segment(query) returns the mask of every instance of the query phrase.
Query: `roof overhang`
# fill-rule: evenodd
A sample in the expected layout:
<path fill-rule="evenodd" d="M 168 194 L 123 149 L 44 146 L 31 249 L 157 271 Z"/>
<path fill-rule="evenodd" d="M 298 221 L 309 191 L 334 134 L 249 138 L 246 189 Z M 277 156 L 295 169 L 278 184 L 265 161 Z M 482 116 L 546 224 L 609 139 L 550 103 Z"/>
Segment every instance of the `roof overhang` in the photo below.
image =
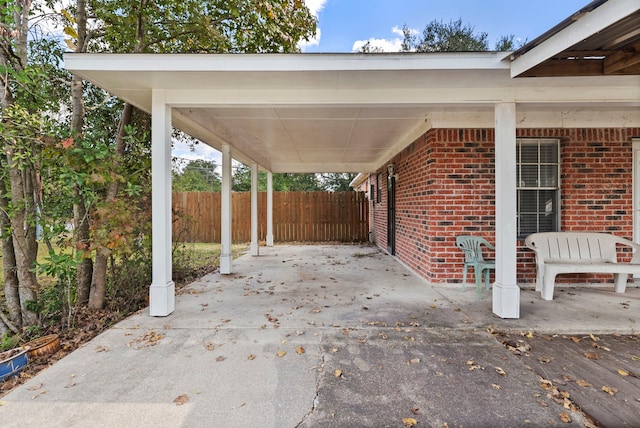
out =
<path fill-rule="evenodd" d="M 636 111 L 640 103 L 640 81 L 638 76 L 579 77 L 571 80 L 552 78 L 528 79 L 511 79 L 511 65 L 505 52 L 478 53 L 392 54 L 217 54 L 211 55 L 129 54 L 65 54 L 65 68 L 150 114 L 153 92 L 159 90 L 172 110 L 173 125 L 218 150 L 225 144 L 231 145 L 234 157 L 244 163 L 257 162 L 262 168 L 276 172 L 351 172 L 374 171 L 391 157 L 432 127 L 451 126 L 454 117 L 457 127 L 493 127 L 493 105 L 502 102 L 516 102 L 521 114 L 544 117 L 552 112 L 563 114 L 572 109 L 608 107 Z"/>
<path fill-rule="evenodd" d="M 511 76 L 516 77 L 611 75 L 640 75 L 640 0 L 595 0 L 551 29 L 516 51 L 511 55 L 512 63 Z"/>

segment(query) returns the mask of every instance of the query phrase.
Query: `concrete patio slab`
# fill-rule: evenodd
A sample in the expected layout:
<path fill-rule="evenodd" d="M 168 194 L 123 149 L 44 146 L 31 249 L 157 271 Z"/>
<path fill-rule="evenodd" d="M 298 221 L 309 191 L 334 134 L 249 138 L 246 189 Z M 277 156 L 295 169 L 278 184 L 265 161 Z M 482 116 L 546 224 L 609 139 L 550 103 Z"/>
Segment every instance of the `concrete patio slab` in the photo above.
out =
<path fill-rule="evenodd" d="M 566 410 L 539 387 L 539 379 L 486 331 L 491 329 L 551 333 L 636 333 L 639 325 L 640 288 L 628 287 L 626 294 L 615 294 L 611 288 L 558 288 L 556 300 L 544 301 L 532 290 L 522 289 L 521 320 L 503 320 L 492 315 L 490 293 L 478 300 L 473 287 L 428 284 L 375 247 L 318 245 L 262 247 L 260 257 L 244 256 L 234 261 L 234 275 L 211 274 L 191 284 L 177 296 L 175 313 L 162 319 L 148 316 L 148 309 L 126 319 L 4 397 L 0 398 L 0 420 L 3 427 L 34 425 L 53 427 L 116 426 L 191 427 L 404 426 L 402 419 L 413 418 L 422 426 L 489 426 L 492 422 L 504 426 L 568 425 L 557 416 L 566 412 L 575 426 L 581 426 L 581 415 Z"/>

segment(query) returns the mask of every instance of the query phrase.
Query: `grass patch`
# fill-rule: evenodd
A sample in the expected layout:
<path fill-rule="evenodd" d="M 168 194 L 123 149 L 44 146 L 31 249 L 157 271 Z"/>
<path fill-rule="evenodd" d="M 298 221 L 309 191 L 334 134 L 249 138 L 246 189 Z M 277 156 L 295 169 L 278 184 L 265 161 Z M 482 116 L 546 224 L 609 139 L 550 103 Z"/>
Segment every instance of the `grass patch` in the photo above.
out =
<path fill-rule="evenodd" d="M 183 286 L 207 274 L 216 270 L 219 266 L 221 247 L 220 243 L 174 243 L 173 260 L 173 278 L 178 287 Z M 246 243 L 232 245 L 232 257 L 236 258 L 247 252 L 249 245 Z"/>

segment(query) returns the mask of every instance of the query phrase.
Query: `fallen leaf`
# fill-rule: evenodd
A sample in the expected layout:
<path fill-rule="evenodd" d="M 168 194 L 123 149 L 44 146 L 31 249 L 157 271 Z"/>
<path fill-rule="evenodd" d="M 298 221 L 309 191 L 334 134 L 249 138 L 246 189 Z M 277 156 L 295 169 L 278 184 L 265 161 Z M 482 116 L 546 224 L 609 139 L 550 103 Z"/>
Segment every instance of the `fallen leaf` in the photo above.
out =
<path fill-rule="evenodd" d="M 542 363 L 549 363 L 552 359 L 549 357 L 537 357 L 537 360 Z"/>
<path fill-rule="evenodd" d="M 249 360 L 255 360 L 256 356 L 254 354 L 250 354 L 247 358 Z"/>
<path fill-rule="evenodd" d="M 33 391 L 41 389 L 44 385 L 45 384 L 41 383 L 40 384 L 32 386 L 27 388 L 27 390 Z"/>
<path fill-rule="evenodd" d="M 562 412 L 564 413 L 560 413 L 558 416 L 561 421 L 565 423 L 570 423 L 572 422 L 571 418 L 567 412 Z"/>
<path fill-rule="evenodd" d="M 532 331 L 529 331 L 526 335 L 527 338 L 534 338 L 534 335 Z"/>
<path fill-rule="evenodd" d="M 599 358 L 599 355 L 596 353 L 584 353 L 585 357 L 589 359 L 596 360 L 600 359 Z"/>
<path fill-rule="evenodd" d="M 408 365 L 415 364 L 417 364 L 421 362 L 420 358 L 414 358 L 408 361 Z"/>
<path fill-rule="evenodd" d="M 110 350 L 107 347 L 103 346 L 98 346 L 95 348 L 96 352 L 107 352 Z"/>
<path fill-rule="evenodd" d="M 335 369 L 333 373 L 334 377 L 339 378 L 337 377 L 342 377 L 342 370 L 338 369 Z"/>
<path fill-rule="evenodd" d="M 418 407 L 415 406 L 411 408 L 411 412 L 415 415 L 420 415 L 421 413 Z"/>
<path fill-rule="evenodd" d="M 571 340 L 576 343 L 580 342 L 580 339 L 574 336 L 573 336 L 569 338 L 571 339 Z"/>
<path fill-rule="evenodd" d="M 403 417 L 402 422 L 407 428 L 411 428 L 413 427 L 418 423 L 416 419 L 412 418 L 404 418 Z"/>
<path fill-rule="evenodd" d="M 635 361 L 640 361 L 640 357 L 633 355 L 631 355 L 631 359 Z"/>
<path fill-rule="evenodd" d="M 330 352 L 335 353 L 339 352 L 338 351 L 338 348 L 332 348 Z"/>
<path fill-rule="evenodd" d="M 612 396 L 615 396 L 617 389 L 612 387 L 604 386 L 600 389 L 603 391 L 607 393 Z"/>
<path fill-rule="evenodd" d="M 33 400 L 35 399 L 41 395 L 42 395 L 48 392 L 47 390 L 43 390 L 39 392 L 32 396 L 31 399 Z"/>
<path fill-rule="evenodd" d="M 189 401 L 189 398 L 187 394 L 182 394 L 174 399 L 173 402 L 174 403 L 179 406 L 183 405 Z"/>
<path fill-rule="evenodd" d="M 305 349 L 301 346 L 297 347 L 296 350 L 297 354 L 300 354 L 298 355 L 305 353 Z"/>
<path fill-rule="evenodd" d="M 492 388 L 498 390 L 502 389 L 501 388 L 501 386 L 497 384 L 493 383 L 492 384 Z"/>
<path fill-rule="evenodd" d="M 571 409 L 571 402 L 568 398 L 564 398 L 563 407 L 568 410 Z"/>
<path fill-rule="evenodd" d="M 225 358 L 227 357 L 222 356 L 218 356 L 216 359 L 216 362 L 221 362 L 227 359 Z"/>
<path fill-rule="evenodd" d="M 496 373 L 497 373 L 502 376 L 506 376 L 507 375 L 505 371 L 501 368 L 499 367 L 495 367 L 495 369 Z"/>
<path fill-rule="evenodd" d="M 578 380 L 577 379 L 576 384 L 583 387 L 588 387 L 593 385 L 584 380 Z"/>
<path fill-rule="evenodd" d="M 595 336 L 592 334 L 590 334 L 590 338 L 595 342 L 595 341 L 599 341 L 600 339 L 596 336 Z"/>
<path fill-rule="evenodd" d="M 629 372 L 628 372 L 625 370 L 621 369 L 617 369 L 617 372 L 622 376 L 629 376 Z"/>
<path fill-rule="evenodd" d="M 0 401 L 0 407 L 4 406 L 5 404 L 6 406 L 6 401 Z"/>
<path fill-rule="evenodd" d="M 286 352 L 281 350 L 282 351 L 278 351 L 277 354 L 278 357 L 284 357 L 286 354 Z"/>

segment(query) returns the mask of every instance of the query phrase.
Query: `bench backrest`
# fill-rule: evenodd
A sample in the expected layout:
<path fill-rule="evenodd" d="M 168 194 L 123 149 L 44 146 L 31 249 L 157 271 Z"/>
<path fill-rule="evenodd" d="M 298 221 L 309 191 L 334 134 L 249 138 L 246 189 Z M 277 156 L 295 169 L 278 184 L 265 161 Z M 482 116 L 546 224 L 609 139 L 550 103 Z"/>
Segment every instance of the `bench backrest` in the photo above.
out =
<path fill-rule="evenodd" d="M 543 232 L 531 234 L 527 237 L 525 241 L 526 246 L 536 251 L 536 257 L 542 257 L 544 261 L 569 262 L 617 262 L 616 244 L 626 240 L 610 234 L 590 232 Z"/>

